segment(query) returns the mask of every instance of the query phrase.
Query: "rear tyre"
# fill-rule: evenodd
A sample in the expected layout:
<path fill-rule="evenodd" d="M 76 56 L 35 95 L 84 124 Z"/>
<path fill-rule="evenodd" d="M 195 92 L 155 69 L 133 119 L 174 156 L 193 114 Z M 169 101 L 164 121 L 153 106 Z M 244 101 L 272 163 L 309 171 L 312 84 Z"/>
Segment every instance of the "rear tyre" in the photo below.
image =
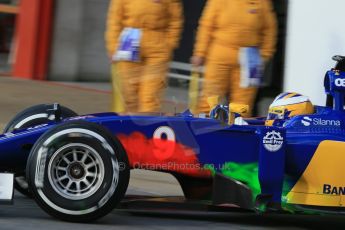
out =
<path fill-rule="evenodd" d="M 48 113 L 49 108 L 53 106 L 50 104 L 40 104 L 28 108 L 24 110 L 19 113 L 10 121 L 9 121 L 4 130 L 5 134 L 7 132 L 12 132 L 13 130 L 26 128 L 46 123 L 54 120 L 55 118 L 56 117 Z M 76 116 L 79 115 L 67 107 L 61 106 L 61 118 L 67 118 Z"/>
<path fill-rule="evenodd" d="M 42 135 L 33 148 L 28 161 L 27 170 L 28 181 L 34 197 L 40 207 L 52 216 L 66 221 L 79 222 L 89 222 L 99 218 L 109 213 L 121 200 L 124 196 L 129 182 L 129 166 L 127 156 L 120 142 L 108 131 L 101 126 L 93 123 L 78 121 L 59 125 Z"/>
<path fill-rule="evenodd" d="M 13 130 L 26 128 L 42 124 L 49 122 L 55 119 L 55 117 L 49 114 L 48 109 L 53 105 L 45 104 L 40 104 L 28 108 L 22 111 L 15 116 L 6 126 L 3 132 L 5 133 L 15 131 Z M 16 175 L 14 182 L 14 188 L 19 192 L 27 197 L 31 197 L 31 193 L 29 189 L 25 174 L 20 175 Z M 78 114 L 66 107 L 61 106 L 61 118 L 67 118 L 77 116 Z"/>

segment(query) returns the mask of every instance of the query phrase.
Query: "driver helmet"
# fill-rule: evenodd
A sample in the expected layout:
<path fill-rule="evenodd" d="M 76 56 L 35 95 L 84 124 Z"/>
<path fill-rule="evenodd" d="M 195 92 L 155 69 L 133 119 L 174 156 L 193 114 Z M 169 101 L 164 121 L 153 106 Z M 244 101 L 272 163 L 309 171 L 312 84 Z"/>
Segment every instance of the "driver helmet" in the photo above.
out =
<path fill-rule="evenodd" d="M 297 115 L 302 115 L 311 114 L 315 111 L 312 104 L 308 97 L 297 93 L 287 92 L 289 93 L 282 93 L 277 96 L 272 103 L 269 108 L 268 115 L 266 120 L 265 125 L 269 126 L 274 125 L 275 121 L 284 120 L 293 117 Z"/>

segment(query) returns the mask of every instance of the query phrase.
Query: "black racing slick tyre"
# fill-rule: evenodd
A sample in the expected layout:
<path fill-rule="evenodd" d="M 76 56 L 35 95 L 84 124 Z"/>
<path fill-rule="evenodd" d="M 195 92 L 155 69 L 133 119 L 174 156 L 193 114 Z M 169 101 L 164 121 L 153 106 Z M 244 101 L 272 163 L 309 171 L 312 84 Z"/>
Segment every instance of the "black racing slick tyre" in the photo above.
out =
<path fill-rule="evenodd" d="M 53 106 L 52 104 L 39 104 L 25 109 L 19 113 L 10 121 L 9 121 L 4 130 L 4 133 L 8 132 L 12 132 L 13 130 L 26 128 L 46 123 L 55 119 L 55 117 L 54 116 L 50 116 L 48 112 L 49 108 Z M 76 116 L 79 115 L 67 107 L 61 106 L 60 106 L 61 110 L 61 118 L 67 118 Z"/>
<path fill-rule="evenodd" d="M 34 198 L 40 207 L 52 216 L 66 221 L 77 222 L 89 222 L 99 218 L 109 213 L 113 208 L 117 206 L 124 196 L 128 186 L 130 172 L 127 155 L 120 142 L 106 129 L 99 125 L 82 121 L 75 121 L 56 126 L 41 136 L 34 146 L 27 163 L 27 170 L 28 182 L 31 188 Z"/>
<path fill-rule="evenodd" d="M 13 130 L 26 128 L 46 123 L 56 118 L 48 113 L 49 108 L 53 106 L 52 104 L 39 104 L 25 109 L 16 115 L 12 120 L 8 122 L 3 132 L 5 133 L 12 132 Z M 28 186 L 25 175 L 24 174 L 15 176 L 14 185 L 15 189 L 27 197 L 31 197 L 31 193 Z M 67 107 L 61 106 L 61 119 L 77 116 L 78 114 L 73 111 Z"/>

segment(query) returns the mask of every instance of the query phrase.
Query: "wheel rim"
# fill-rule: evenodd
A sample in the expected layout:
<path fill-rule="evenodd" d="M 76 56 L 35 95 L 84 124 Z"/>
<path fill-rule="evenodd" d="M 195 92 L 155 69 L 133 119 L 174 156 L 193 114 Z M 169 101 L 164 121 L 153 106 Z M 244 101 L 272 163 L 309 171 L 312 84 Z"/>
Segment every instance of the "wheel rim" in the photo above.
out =
<path fill-rule="evenodd" d="M 105 169 L 102 159 L 95 149 L 85 144 L 79 143 L 72 143 L 61 147 L 53 154 L 49 162 L 48 169 L 48 179 L 54 190 L 59 194 L 65 198 L 73 200 L 81 200 L 92 196 L 100 187 L 103 181 Z"/>

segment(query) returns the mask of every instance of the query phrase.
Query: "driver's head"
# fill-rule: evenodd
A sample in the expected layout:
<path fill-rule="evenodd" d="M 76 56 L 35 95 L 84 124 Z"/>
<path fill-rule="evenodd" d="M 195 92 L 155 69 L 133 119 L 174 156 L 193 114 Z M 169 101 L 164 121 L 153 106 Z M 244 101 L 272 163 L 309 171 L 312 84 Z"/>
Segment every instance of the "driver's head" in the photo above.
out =
<path fill-rule="evenodd" d="M 308 97 L 297 93 L 282 93 L 276 97 L 271 105 L 270 105 L 267 118 L 265 125 L 269 126 L 273 125 L 274 121 L 279 120 L 287 119 L 297 115 L 302 115 L 311 114 L 315 111 L 312 104 Z"/>

